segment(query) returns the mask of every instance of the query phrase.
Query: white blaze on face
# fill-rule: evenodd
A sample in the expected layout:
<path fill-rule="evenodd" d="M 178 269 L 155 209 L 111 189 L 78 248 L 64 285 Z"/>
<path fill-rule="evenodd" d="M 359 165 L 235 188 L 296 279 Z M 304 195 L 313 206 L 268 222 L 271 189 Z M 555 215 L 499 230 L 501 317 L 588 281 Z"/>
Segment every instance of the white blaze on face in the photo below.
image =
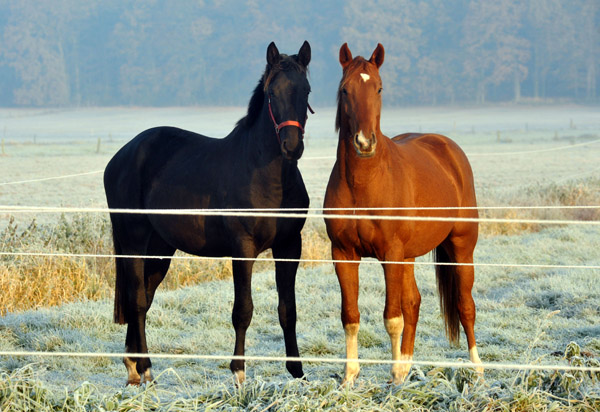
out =
<path fill-rule="evenodd" d="M 365 73 L 360 73 L 361 78 L 362 76 L 363 82 L 367 82 L 370 78 L 370 75 L 369 75 Z"/>

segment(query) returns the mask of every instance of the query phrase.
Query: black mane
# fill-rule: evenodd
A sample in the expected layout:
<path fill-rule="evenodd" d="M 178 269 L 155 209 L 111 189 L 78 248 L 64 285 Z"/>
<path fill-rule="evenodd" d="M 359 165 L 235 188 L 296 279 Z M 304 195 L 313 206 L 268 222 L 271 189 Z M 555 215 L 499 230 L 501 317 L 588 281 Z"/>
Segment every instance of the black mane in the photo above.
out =
<path fill-rule="evenodd" d="M 266 90 L 270 82 L 277 73 L 281 71 L 286 71 L 295 70 L 303 74 L 307 74 L 307 68 L 302 65 L 298 62 L 298 56 L 296 55 L 289 56 L 281 53 L 281 59 L 278 64 L 271 66 L 268 63 L 265 70 L 253 92 L 249 102 L 246 116 L 242 118 L 237 122 L 236 127 L 251 127 L 257 120 L 261 112 L 264 100 Z"/>

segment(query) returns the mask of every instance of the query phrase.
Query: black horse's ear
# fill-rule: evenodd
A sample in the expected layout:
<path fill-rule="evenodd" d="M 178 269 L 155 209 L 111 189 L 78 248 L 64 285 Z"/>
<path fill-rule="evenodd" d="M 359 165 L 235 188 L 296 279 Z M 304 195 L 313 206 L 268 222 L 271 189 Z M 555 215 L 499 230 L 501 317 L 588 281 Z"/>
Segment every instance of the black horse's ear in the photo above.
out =
<path fill-rule="evenodd" d="M 304 42 L 300 49 L 298 53 L 298 60 L 301 65 L 305 67 L 307 67 L 310 62 L 311 58 L 311 49 L 310 45 L 308 41 L 304 41 Z"/>
<path fill-rule="evenodd" d="M 345 68 L 352 60 L 352 54 L 346 42 L 341 46 L 339 54 L 339 61 L 342 67 Z"/>
<path fill-rule="evenodd" d="M 278 64 L 281 59 L 281 56 L 274 42 L 271 42 L 268 47 L 267 52 L 267 63 L 271 66 Z"/>
<path fill-rule="evenodd" d="M 371 57 L 369 61 L 369 62 L 374 63 L 377 67 L 378 68 L 383 64 L 385 52 L 383 47 L 379 42 Z"/>

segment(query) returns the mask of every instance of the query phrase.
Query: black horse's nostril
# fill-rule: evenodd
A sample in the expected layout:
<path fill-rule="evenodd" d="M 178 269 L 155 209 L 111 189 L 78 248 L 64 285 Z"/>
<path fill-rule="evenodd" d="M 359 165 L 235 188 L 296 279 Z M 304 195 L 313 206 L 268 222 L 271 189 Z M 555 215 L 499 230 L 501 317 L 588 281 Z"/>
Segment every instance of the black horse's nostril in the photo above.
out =
<path fill-rule="evenodd" d="M 283 140 L 281 144 L 281 150 L 282 154 L 286 157 L 289 157 L 292 152 L 292 151 L 290 148 L 289 141 L 287 140 Z"/>
<path fill-rule="evenodd" d="M 299 159 L 303 152 L 303 144 L 301 139 L 296 139 L 289 137 L 281 142 L 281 151 L 284 157 L 288 159 Z"/>

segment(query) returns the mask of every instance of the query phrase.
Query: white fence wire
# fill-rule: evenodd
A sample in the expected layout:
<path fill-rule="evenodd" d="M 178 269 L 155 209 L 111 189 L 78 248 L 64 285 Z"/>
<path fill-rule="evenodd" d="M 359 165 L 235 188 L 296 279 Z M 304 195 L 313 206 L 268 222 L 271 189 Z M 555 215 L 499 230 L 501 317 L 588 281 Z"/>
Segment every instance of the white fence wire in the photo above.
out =
<path fill-rule="evenodd" d="M 130 255 L 122 254 L 118 255 L 108 254 L 61 253 L 39 252 L 0 252 L 0 256 L 44 257 L 98 258 L 149 259 L 197 260 L 204 261 L 228 261 L 232 260 L 239 261 L 272 262 L 290 262 L 320 264 L 351 263 L 356 263 L 357 261 L 346 260 L 322 259 L 291 259 L 260 257 L 253 258 L 249 257 L 211 257 L 187 255 Z M 383 262 L 369 259 L 360 261 L 361 264 L 382 264 L 380 263 L 399 265 L 434 266 L 434 265 L 447 266 L 499 267 L 506 268 L 549 269 L 566 269 L 599 270 L 600 265 L 576 265 L 554 264 L 529 264 L 507 263 L 465 263 L 417 261 L 413 262 L 399 261 L 387 261 Z"/>
<path fill-rule="evenodd" d="M 471 207 L 435 207 L 421 208 L 417 207 L 411 208 L 359 208 L 349 209 L 345 208 L 293 209 L 158 209 L 106 208 L 48 207 L 23 206 L 0 206 L 0 212 L 21 213 L 104 213 L 127 214 L 164 215 L 220 216 L 235 217 L 303 218 L 337 219 L 354 220 L 420 221 L 459 222 L 531 224 L 550 225 L 591 225 L 596 226 L 600 225 L 600 221 L 586 220 L 540 219 L 492 218 L 450 217 L 444 216 L 431 216 L 367 214 L 356 214 L 356 212 L 377 211 L 385 212 L 400 211 L 413 211 L 454 210 L 475 209 Z M 600 209 L 600 206 L 573 206 L 572 209 Z M 324 212 L 338 212 L 340 211 L 353 211 L 353 214 L 330 213 Z M 477 207 L 476 209 L 486 209 L 486 207 Z M 324 213 L 312 213 L 318 211 Z"/>
<path fill-rule="evenodd" d="M 182 360 L 205 360 L 209 361 L 222 360 L 238 360 L 251 361 L 274 362 L 300 361 L 310 363 L 339 363 L 356 362 L 364 364 L 401 364 L 421 366 L 456 368 L 479 368 L 501 370 L 522 370 L 535 371 L 548 370 L 577 372 L 600 372 L 600 366 L 547 365 L 535 364 L 491 363 L 474 363 L 466 361 L 462 362 L 405 360 L 360 359 L 305 357 L 264 356 L 212 355 L 188 354 L 144 353 L 137 354 L 131 353 L 72 352 L 45 352 L 23 351 L 0 351 L 0 356 L 13 357 L 44 357 L 48 358 L 57 357 L 90 358 L 156 358 Z"/>

